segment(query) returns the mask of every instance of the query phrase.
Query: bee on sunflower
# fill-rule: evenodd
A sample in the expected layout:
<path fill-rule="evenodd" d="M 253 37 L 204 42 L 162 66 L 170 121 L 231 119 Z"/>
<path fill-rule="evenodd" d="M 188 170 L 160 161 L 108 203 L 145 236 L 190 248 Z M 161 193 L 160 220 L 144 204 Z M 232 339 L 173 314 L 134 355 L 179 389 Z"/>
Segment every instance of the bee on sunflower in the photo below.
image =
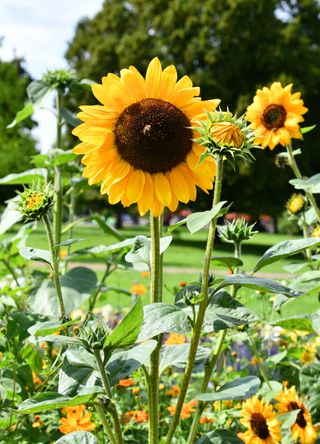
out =
<path fill-rule="evenodd" d="M 296 443 L 299 439 L 301 444 L 314 444 L 317 439 L 317 433 L 311 419 L 310 413 L 303 402 L 298 396 L 294 385 L 290 389 L 286 388 L 282 391 L 280 389 L 278 396 L 275 397 L 275 400 L 280 401 L 274 406 L 278 411 L 282 413 L 286 413 L 295 410 L 299 410 L 296 420 L 291 429 L 292 437 Z"/>
<path fill-rule="evenodd" d="M 268 403 L 259 400 L 257 396 L 254 396 L 242 403 L 242 407 L 240 423 L 248 429 L 247 431 L 238 433 L 239 438 L 243 440 L 247 444 L 279 444 L 281 441 L 281 434 L 280 425 L 272 406 Z"/>
<path fill-rule="evenodd" d="M 197 133 L 191 128 L 193 120 L 200 120 L 206 118 L 206 111 L 213 111 L 221 101 L 217 99 L 204 101 L 199 98 L 200 87 L 194 87 L 189 77 L 184 75 L 178 82 L 176 69 L 172 64 L 163 70 L 159 58 L 154 58 L 148 66 L 145 79 L 134 66 L 120 70 L 120 77 L 110 74 L 102 78 L 102 84 L 92 84 L 93 93 L 102 105 L 80 107 L 81 111 L 77 116 L 84 122 L 72 131 L 82 142 L 72 151 L 83 156 L 82 163 L 86 166 L 83 175 L 87 178 L 90 185 L 101 182 L 101 194 L 108 194 L 110 204 L 121 202 L 124 207 L 137 203 L 140 216 L 151 210 L 154 216 L 159 216 L 167 206 L 173 212 L 177 208 L 179 201 L 186 203 L 196 199 L 196 185 L 205 191 L 212 189 L 215 172 L 215 164 L 212 157 L 199 165 L 199 160 L 205 148 L 194 142 Z"/>
<path fill-rule="evenodd" d="M 246 119 L 251 122 L 251 126 L 257 133 L 256 143 L 261 145 L 264 148 L 268 147 L 272 150 L 279 144 L 285 146 L 291 144 L 291 138 L 302 139 L 302 135 L 300 131 L 299 123 L 305 120 L 302 116 L 309 110 L 304 105 L 300 92 L 291 93 L 292 83 L 283 88 L 280 82 L 274 82 L 270 88 L 265 87 L 258 89 L 255 96 L 252 104 L 247 108 Z"/>

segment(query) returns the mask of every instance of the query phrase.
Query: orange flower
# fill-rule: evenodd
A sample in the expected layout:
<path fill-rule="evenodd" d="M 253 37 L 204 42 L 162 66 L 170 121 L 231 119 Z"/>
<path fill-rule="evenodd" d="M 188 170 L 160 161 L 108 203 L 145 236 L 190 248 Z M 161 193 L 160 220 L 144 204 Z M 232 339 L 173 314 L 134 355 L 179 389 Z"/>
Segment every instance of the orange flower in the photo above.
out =
<path fill-rule="evenodd" d="M 177 333 L 170 333 L 168 337 L 165 342 L 166 345 L 171 345 L 182 344 L 186 342 L 186 338 L 184 335 Z"/>
<path fill-rule="evenodd" d="M 91 413 L 85 411 L 85 405 L 73 407 L 66 407 L 61 410 L 62 412 L 67 414 L 67 418 L 62 418 L 59 420 L 62 425 L 59 427 L 60 433 L 67 434 L 76 431 L 93 431 L 96 426 L 90 419 L 92 415 Z"/>
<path fill-rule="evenodd" d="M 132 394 L 136 396 L 139 395 L 140 391 L 140 388 L 138 387 L 134 387 L 132 390 Z"/>
<path fill-rule="evenodd" d="M 136 384 L 136 382 L 131 378 L 127 378 L 129 379 L 123 379 L 119 381 L 118 386 L 121 387 L 130 387 Z"/>
<path fill-rule="evenodd" d="M 172 388 L 166 391 L 166 395 L 168 396 L 175 397 L 179 396 L 180 392 L 180 387 L 176 385 L 175 384 Z"/>
<path fill-rule="evenodd" d="M 186 287 L 188 283 L 185 281 L 181 281 L 179 284 L 180 287 Z"/>
<path fill-rule="evenodd" d="M 257 365 L 259 362 L 259 358 L 255 356 L 253 356 L 250 362 L 252 365 Z"/>
<path fill-rule="evenodd" d="M 39 385 L 43 384 L 43 381 L 38 377 L 34 371 L 32 371 L 32 375 L 33 383 L 35 384 L 39 384 Z"/>
<path fill-rule="evenodd" d="M 199 424 L 212 424 L 214 422 L 214 418 L 206 416 L 202 416 L 204 417 L 201 417 L 199 422 L 201 423 Z"/>
<path fill-rule="evenodd" d="M 143 410 L 132 410 L 125 413 L 124 416 L 126 419 L 141 423 L 146 423 L 148 420 L 148 413 Z"/>
<path fill-rule="evenodd" d="M 60 259 L 64 259 L 67 255 L 68 257 L 68 250 L 66 249 L 62 249 L 59 251 L 59 255 Z"/>
<path fill-rule="evenodd" d="M 145 286 L 142 284 L 139 283 L 132 285 L 130 290 L 132 294 L 137 295 L 142 295 L 146 294 L 147 290 Z"/>
<path fill-rule="evenodd" d="M 40 415 L 34 415 L 34 422 L 32 424 L 32 428 L 42 428 L 44 424 L 43 423 L 41 420 L 41 419 Z"/>
<path fill-rule="evenodd" d="M 190 418 L 191 414 L 191 413 L 195 412 L 195 407 L 197 406 L 198 402 L 199 401 L 194 400 L 187 403 L 183 403 L 183 406 L 180 415 L 181 418 L 184 419 Z M 176 409 L 176 403 L 175 405 L 168 407 L 167 406 L 167 410 L 171 413 L 170 414 L 172 417 L 175 413 Z"/>
<path fill-rule="evenodd" d="M 140 274 L 141 277 L 145 278 L 150 277 L 150 272 L 148 271 L 142 271 Z"/>

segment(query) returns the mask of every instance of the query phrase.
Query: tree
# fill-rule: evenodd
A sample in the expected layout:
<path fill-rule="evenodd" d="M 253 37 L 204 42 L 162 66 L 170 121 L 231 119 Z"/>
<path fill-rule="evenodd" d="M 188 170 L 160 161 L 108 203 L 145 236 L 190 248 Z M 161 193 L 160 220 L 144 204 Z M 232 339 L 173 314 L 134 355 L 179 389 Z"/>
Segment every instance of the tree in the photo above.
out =
<path fill-rule="evenodd" d="M 35 141 L 32 137 L 30 132 L 35 123 L 29 119 L 17 127 L 8 130 L 7 126 L 14 118 L 17 112 L 22 108 L 26 98 L 26 86 L 30 83 L 31 79 L 22 66 L 22 62 L 19 58 L 8 62 L 0 61 L 0 82 L 1 86 L 0 101 L 0 144 L 1 150 L 0 177 L 4 177 L 8 174 L 21 172 L 30 167 L 30 157 L 36 154 Z M 2 186 L 0 190 L 2 202 L 8 198 L 13 194 L 13 187 Z"/>
<path fill-rule="evenodd" d="M 143 72 L 152 57 L 159 56 L 164 65 L 174 63 L 181 74 L 187 73 L 201 89 L 202 98 L 222 98 L 222 106 L 242 114 L 251 102 L 257 88 L 277 80 L 287 83 L 294 82 L 294 91 L 301 90 L 305 102 L 310 111 L 307 115 L 307 124 L 316 123 L 320 96 L 320 66 L 318 62 L 320 55 L 320 4 L 315 0 L 207 0 L 196 1 L 174 0 L 106 0 L 101 11 L 92 19 L 84 19 L 78 24 L 74 38 L 69 45 L 66 57 L 80 75 L 98 81 L 108 72 L 118 72 L 121 68 L 133 64 Z M 257 163 L 245 168 L 241 167 L 238 172 L 228 171 L 224 194 L 232 197 L 235 211 L 249 211 L 256 214 L 262 211 L 275 215 L 281 211 L 289 193 L 287 182 L 289 171 L 277 170 L 270 152 L 257 152 Z M 303 146 L 303 170 L 305 174 L 314 174 L 313 166 L 319 157 L 315 144 L 318 130 L 307 136 Z M 259 180 L 260 189 L 257 191 L 257 175 Z"/>

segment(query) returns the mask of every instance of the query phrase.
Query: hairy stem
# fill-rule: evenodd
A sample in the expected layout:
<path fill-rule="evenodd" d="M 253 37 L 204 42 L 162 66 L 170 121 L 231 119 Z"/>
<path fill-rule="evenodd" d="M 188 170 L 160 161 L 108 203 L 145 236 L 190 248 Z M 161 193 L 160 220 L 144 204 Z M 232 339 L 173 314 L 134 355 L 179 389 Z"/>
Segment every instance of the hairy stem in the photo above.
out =
<path fill-rule="evenodd" d="M 54 172 L 55 174 L 54 181 L 54 185 L 55 201 L 53 209 L 54 240 L 55 244 L 56 245 L 60 244 L 61 240 L 62 213 L 62 178 L 61 171 L 59 166 L 55 166 Z M 61 112 L 62 106 L 62 93 L 58 90 L 56 100 L 57 122 L 57 131 L 56 142 L 58 148 L 62 149 L 62 116 Z M 59 255 L 59 247 L 57 252 Z"/>
<path fill-rule="evenodd" d="M 201 291 L 202 299 L 199 306 L 199 309 L 192 335 L 187 363 L 182 383 L 180 392 L 176 406 L 176 410 L 171 422 L 166 440 L 166 444 L 172 443 L 171 442 L 179 422 L 180 415 L 190 381 L 193 368 L 199 343 L 201 332 L 203 322 L 208 302 L 209 275 L 212 251 L 213 249 L 217 220 L 216 216 L 210 223 L 206 248 L 204 267 L 202 277 Z M 221 194 L 223 169 L 223 160 L 218 156 L 216 160 L 217 165 L 213 203 L 214 206 L 219 203 Z"/>
<path fill-rule="evenodd" d="M 60 311 L 60 318 L 62 322 L 67 322 L 67 317 L 64 304 L 59 274 L 59 268 L 57 256 L 57 249 L 54 243 L 52 232 L 49 220 L 47 215 L 43 215 L 42 219 L 44 223 L 47 235 L 49 246 L 51 252 L 52 260 L 52 266 L 53 278 L 57 294 Z"/>
<path fill-rule="evenodd" d="M 105 415 L 105 414 L 104 410 L 102 406 L 98 404 L 95 404 L 95 407 L 98 414 L 105 430 L 107 436 L 111 444 L 116 444 L 117 442 L 112 429 Z"/>

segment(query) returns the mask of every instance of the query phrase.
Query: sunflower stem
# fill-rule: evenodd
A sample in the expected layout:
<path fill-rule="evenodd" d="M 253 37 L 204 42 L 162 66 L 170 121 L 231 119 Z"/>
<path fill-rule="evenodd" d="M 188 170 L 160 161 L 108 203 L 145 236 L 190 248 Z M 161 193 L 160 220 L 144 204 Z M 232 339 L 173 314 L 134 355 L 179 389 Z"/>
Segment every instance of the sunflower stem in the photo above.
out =
<path fill-rule="evenodd" d="M 197 317 L 192 334 L 188 359 L 183 379 L 179 396 L 177 401 L 175 413 L 171 422 L 166 440 L 166 444 L 172 443 L 171 442 L 179 422 L 180 415 L 189 385 L 199 343 L 203 321 L 208 303 L 209 275 L 212 251 L 213 250 L 215 234 L 217 222 L 217 216 L 210 223 L 206 247 L 204 267 L 202 277 L 201 291 L 202 299 L 200 303 Z M 213 202 L 213 207 L 219 203 L 221 194 L 223 170 L 223 160 L 220 156 L 216 156 L 216 175 Z"/>
<path fill-rule="evenodd" d="M 55 166 L 54 171 L 55 176 L 54 178 L 54 182 L 55 202 L 53 210 L 54 241 L 56 245 L 60 244 L 61 238 L 62 212 L 62 178 L 61 171 L 59 166 Z M 62 127 L 63 123 L 61 109 L 62 111 L 62 93 L 58 90 L 56 99 L 57 123 L 57 132 L 56 141 L 58 149 L 62 149 Z M 58 246 L 57 254 L 59 255 L 59 248 Z"/>
<path fill-rule="evenodd" d="M 111 444 L 117 444 L 117 442 L 112 429 L 106 417 L 104 410 L 102 406 L 98 404 L 95 404 L 95 407 L 98 414 L 105 430 L 107 436 Z"/>
<path fill-rule="evenodd" d="M 50 223 L 47 214 L 42 217 L 42 219 L 46 230 L 49 246 L 51 252 L 52 260 L 52 265 L 51 263 L 53 278 L 57 294 L 60 311 L 60 318 L 62 323 L 66 322 L 68 318 L 67 317 L 64 304 L 62 292 L 60 279 L 59 272 L 58 257 L 57 259 L 58 252 L 56 247 L 54 243 L 53 236 Z"/>
<path fill-rule="evenodd" d="M 297 179 L 302 179 L 302 175 L 296 161 L 292 148 L 291 144 L 287 144 L 286 147 L 289 161 L 289 165 Z M 308 192 L 305 192 L 310 204 L 313 208 L 316 214 L 318 220 L 320 223 L 320 210 L 312 193 Z"/>
<path fill-rule="evenodd" d="M 158 444 L 159 424 L 159 399 L 158 395 L 159 385 L 159 373 L 160 353 L 162 338 L 162 334 L 157 337 L 158 344 L 151 356 L 150 369 L 150 378 L 151 384 L 149 390 L 149 444 Z M 160 240 L 162 224 L 162 219 L 159 217 L 154 217 L 151 212 L 150 220 L 151 230 L 151 278 L 150 303 L 154 303 L 161 302 L 162 298 L 162 260 L 160 252 Z"/>
<path fill-rule="evenodd" d="M 94 354 L 99 370 L 102 381 L 103 387 L 107 396 L 110 400 L 108 411 L 111 415 L 114 427 L 115 439 L 115 444 L 123 444 L 123 440 L 120 423 L 119 417 L 115 406 L 112 400 L 112 393 L 105 368 L 99 350 L 94 350 Z"/>
<path fill-rule="evenodd" d="M 265 382 L 268 386 L 268 387 L 272 392 L 272 387 L 269 380 L 268 376 L 260 358 L 256 344 L 255 339 L 250 336 L 249 333 L 247 333 L 248 339 L 255 357 L 256 357 L 257 361 L 257 364 L 261 375 Z"/>

